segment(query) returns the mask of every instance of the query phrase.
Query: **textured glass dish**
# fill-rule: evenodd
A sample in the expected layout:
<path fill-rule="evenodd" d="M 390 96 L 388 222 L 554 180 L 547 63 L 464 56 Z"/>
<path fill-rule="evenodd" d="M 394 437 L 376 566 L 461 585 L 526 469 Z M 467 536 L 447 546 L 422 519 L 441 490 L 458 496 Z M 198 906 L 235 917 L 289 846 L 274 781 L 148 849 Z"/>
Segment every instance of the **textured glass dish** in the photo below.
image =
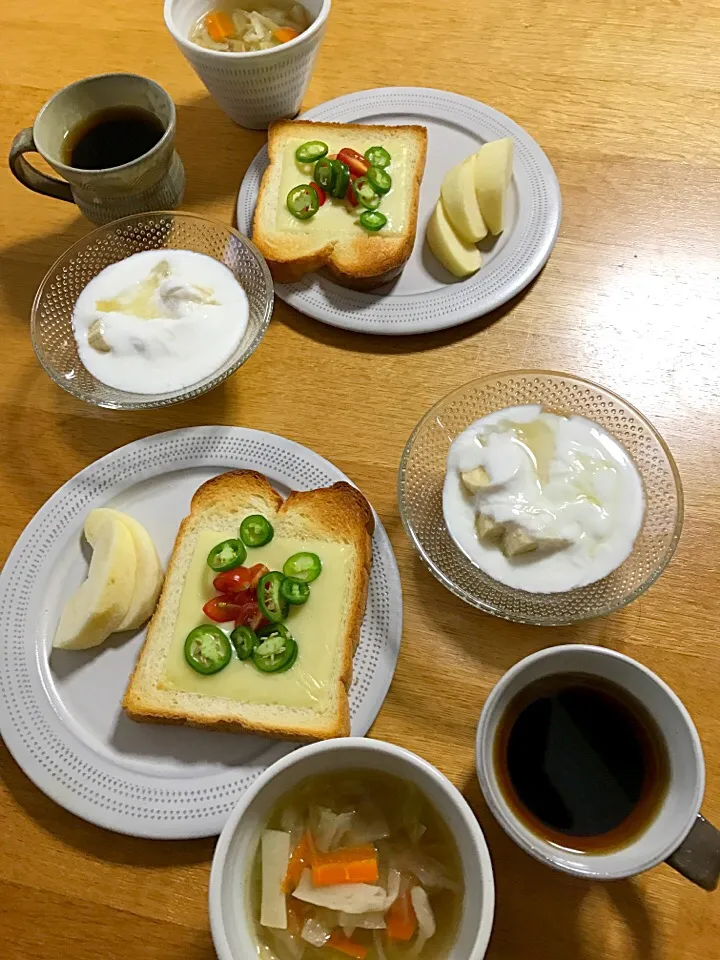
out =
<path fill-rule="evenodd" d="M 551 626 L 567 624 L 607 614 L 633 601 L 657 579 L 673 555 L 682 529 L 683 499 L 680 477 L 669 448 L 649 422 L 633 407 L 605 388 L 573 376 L 550 372 L 529 370 L 507 372 L 472 381 L 449 394 L 432 407 L 417 425 L 407 443 L 399 466 L 398 497 L 400 512 L 407 535 L 432 573 L 455 595 L 483 611 L 512 621 Z M 644 521 L 630 557 L 605 579 L 567 592 L 550 594 L 531 593 L 507 586 L 491 578 L 471 562 L 454 543 L 446 528 L 442 506 L 442 493 L 449 446 L 462 430 L 484 415 L 510 406 L 537 403 L 553 413 L 582 415 L 604 427 L 632 457 L 643 479 L 646 501 Z"/>
<path fill-rule="evenodd" d="M 38 290 L 32 309 L 31 330 L 34 349 L 44 369 L 59 386 L 80 399 L 97 406 L 116 409 L 141 409 L 165 406 L 196 397 L 212 389 L 238 369 L 256 349 L 266 330 L 271 317 L 274 297 L 272 280 L 264 259 L 251 242 L 229 226 L 191 214 L 174 212 L 153 212 L 126 217 L 102 226 L 69 248 L 50 268 Z M 207 377 L 184 389 L 160 394 L 141 394 L 122 391 L 100 382 L 81 364 L 72 327 L 72 312 L 80 292 L 102 269 L 135 253 L 160 249 L 185 249 L 213 257 L 226 265 L 246 292 L 249 303 L 249 318 L 247 328 L 236 350 L 220 368 Z"/>

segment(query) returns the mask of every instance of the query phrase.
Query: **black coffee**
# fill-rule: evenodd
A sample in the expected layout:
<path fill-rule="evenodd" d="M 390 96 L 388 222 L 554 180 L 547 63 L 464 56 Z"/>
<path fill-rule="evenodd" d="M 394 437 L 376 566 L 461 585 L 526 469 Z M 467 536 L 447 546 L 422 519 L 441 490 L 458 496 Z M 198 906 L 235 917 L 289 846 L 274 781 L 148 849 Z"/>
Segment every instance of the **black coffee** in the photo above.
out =
<path fill-rule="evenodd" d="M 668 785 L 669 767 L 666 744 L 654 720 L 637 700 L 616 685 L 583 674 L 564 674 L 530 683 L 509 705 L 499 725 L 495 746 L 495 768 L 503 794 L 516 816 L 538 835 L 568 849 L 601 852 L 626 845 L 646 828 L 662 804 Z"/>
<path fill-rule="evenodd" d="M 119 106 L 95 112 L 68 132 L 65 138 L 63 150 L 63 159 L 66 164 L 79 169 L 96 170 L 118 166 L 134 161 L 152 149 L 164 135 L 165 129 L 161 121 L 153 114 L 139 107 Z"/>

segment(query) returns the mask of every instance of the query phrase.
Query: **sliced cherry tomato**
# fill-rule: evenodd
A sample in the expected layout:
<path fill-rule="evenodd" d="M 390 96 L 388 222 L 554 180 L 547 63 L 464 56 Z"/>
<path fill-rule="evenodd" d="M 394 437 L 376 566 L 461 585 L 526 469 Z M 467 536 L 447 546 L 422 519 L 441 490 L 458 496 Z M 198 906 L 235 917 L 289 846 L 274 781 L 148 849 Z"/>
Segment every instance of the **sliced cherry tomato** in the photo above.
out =
<path fill-rule="evenodd" d="M 358 200 L 355 193 L 354 188 L 354 182 L 356 177 L 351 176 L 351 181 L 348 187 L 346 194 L 346 199 L 350 204 L 353 208 L 358 206 Z"/>
<path fill-rule="evenodd" d="M 311 180 L 310 186 L 315 192 L 317 195 L 319 206 L 324 205 L 326 198 L 326 193 L 318 184 Z"/>
<path fill-rule="evenodd" d="M 250 591 L 254 592 L 258 582 L 262 576 L 269 572 L 269 568 L 263 564 L 256 564 L 251 567 L 240 567 L 218 574 L 213 581 L 213 585 L 218 592 L 235 596 Z"/>
<path fill-rule="evenodd" d="M 355 176 L 364 176 L 367 172 L 370 166 L 367 160 L 360 154 L 356 151 L 350 148 L 344 148 L 337 154 L 337 159 L 346 164 L 349 168 L 351 173 Z"/>
<path fill-rule="evenodd" d="M 259 605 L 256 598 L 244 602 L 240 605 L 240 611 L 235 621 L 235 626 L 247 626 L 256 631 L 262 627 L 267 625 L 271 622 L 265 618 L 260 610 Z"/>
<path fill-rule="evenodd" d="M 211 599 L 203 607 L 203 613 L 211 620 L 218 623 L 223 623 L 235 620 L 239 616 L 242 609 L 242 605 L 238 603 L 236 597 L 229 595 L 222 594 Z"/>

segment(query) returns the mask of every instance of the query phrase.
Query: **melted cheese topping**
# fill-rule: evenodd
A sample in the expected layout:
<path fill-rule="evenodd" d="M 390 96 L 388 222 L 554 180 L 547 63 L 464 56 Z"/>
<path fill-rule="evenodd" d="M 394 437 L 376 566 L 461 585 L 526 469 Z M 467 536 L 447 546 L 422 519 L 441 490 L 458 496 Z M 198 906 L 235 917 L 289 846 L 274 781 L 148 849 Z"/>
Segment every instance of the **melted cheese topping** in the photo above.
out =
<path fill-rule="evenodd" d="M 265 546 L 249 550 L 246 565 L 264 563 L 272 570 L 281 570 L 285 561 L 296 552 L 305 551 L 315 552 L 321 559 L 323 572 L 311 586 L 311 596 L 305 605 L 292 607 L 285 625 L 298 643 L 298 658 L 290 671 L 274 674 L 263 674 L 249 661 L 240 661 L 234 653 L 229 665 L 216 674 L 204 677 L 188 665 L 184 656 L 184 643 L 189 632 L 199 625 L 212 622 L 202 612 L 203 605 L 217 593 L 212 584 L 215 574 L 206 564 L 208 553 L 216 544 L 238 534 L 234 528 L 223 532 L 203 531 L 199 533 L 182 594 L 161 688 L 262 704 L 321 709 L 326 701 L 336 656 L 338 637 L 343 624 L 350 581 L 348 574 L 352 550 L 350 546 L 329 542 L 276 538 Z M 235 624 L 229 623 L 216 625 L 229 635 Z"/>
<path fill-rule="evenodd" d="M 343 237 L 356 233 L 367 236 L 390 236 L 403 234 L 408 220 L 410 195 L 405 145 L 389 141 L 383 144 L 376 133 L 367 137 L 354 137 L 349 141 L 347 137 L 328 141 L 329 155 L 333 155 L 346 146 L 362 154 L 370 147 L 376 145 L 384 146 L 390 152 L 392 160 L 388 170 L 393 184 L 390 191 L 384 195 L 378 208 L 388 219 L 388 223 L 376 234 L 368 233 L 358 222 L 359 215 L 364 209 L 361 205 L 353 209 L 347 201 L 328 197 L 325 203 L 311 219 L 303 221 L 296 218 L 287 209 L 286 198 L 292 188 L 302 183 L 310 183 L 315 164 L 299 164 L 294 156 L 298 147 L 308 141 L 299 139 L 287 143 L 284 150 L 276 226 L 279 231 L 302 234 L 331 233 L 337 237 Z"/>

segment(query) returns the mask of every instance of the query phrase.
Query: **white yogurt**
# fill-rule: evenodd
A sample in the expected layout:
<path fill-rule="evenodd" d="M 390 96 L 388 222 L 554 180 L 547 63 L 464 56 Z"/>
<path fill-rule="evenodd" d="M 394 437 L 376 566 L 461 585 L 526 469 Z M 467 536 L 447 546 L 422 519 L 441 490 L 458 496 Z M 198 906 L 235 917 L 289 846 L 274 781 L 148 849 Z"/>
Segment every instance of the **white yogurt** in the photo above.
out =
<path fill-rule="evenodd" d="M 247 295 L 228 268 L 211 257 L 185 250 L 159 250 L 138 253 L 104 269 L 82 291 L 75 305 L 72 321 L 80 359 L 91 374 L 104 383 L 119 390 L 144 394 L 158 394 L 187 388 L 216 372 L 235 352 L 247 328 L 249 311 Z"/>
<path fill-rule="evenodd" d="M 628 557 L 642 525 L 645 507 L 642 479 L 629 454 L 599 425 L 581 416 L 563 417 L 543 411 L 539 405 L 525 405 L 497 411 L 471 424 L 451 445 L 443 494 L 444 519 L 452 538 L 471 561 L 493 578 L 512 587 L 538 593 L 562 592 L 591 583 L 608 575 Z M 508 525 L 541 542 L 541 548 L 508 558 L 497 541 L 480 540 L 475 529 L 478 512 L 497 523 Z M 477 467 L 483 467 L 490 482 L 474 495 L 468 494 L 460 475 Z"/>

